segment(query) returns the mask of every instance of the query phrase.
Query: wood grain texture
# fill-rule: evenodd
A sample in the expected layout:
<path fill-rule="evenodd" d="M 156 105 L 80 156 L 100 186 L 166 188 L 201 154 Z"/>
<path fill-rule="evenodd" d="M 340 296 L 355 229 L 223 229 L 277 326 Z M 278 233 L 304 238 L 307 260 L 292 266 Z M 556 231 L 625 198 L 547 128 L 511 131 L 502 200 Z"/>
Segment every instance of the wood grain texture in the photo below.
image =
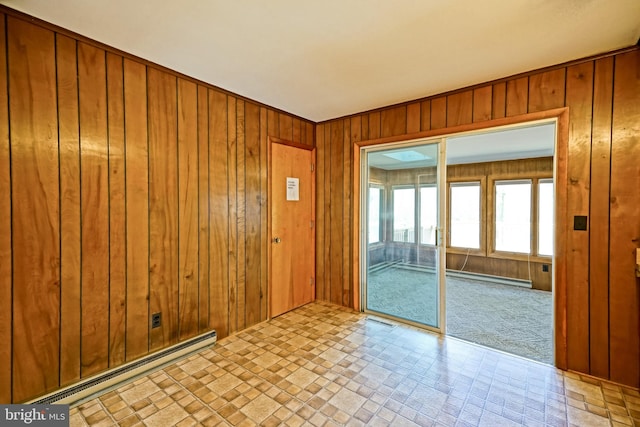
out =
<path fill-rule="evenodd" d="M 293 126 L 293 118 L 290 116 L 281 113 L 277 113 L 279 122 L 279 128 L 278 137 L 287 140 L 294 141 Z"/>
<path fill-rule="evenodd" d="M 407 134 L 415 133 L 420 131 L 421 123 L 421 104 L 417 102 L 412 104 L 407 105 L 406 132 Z"/>
<path fill-rule="evenodd" d="M 245 224 L 245 269 L 246 307 L 245 311 L 246 327 L 261 322 L 261 264 L 262 260 L 261 217 L 261 200 L 260 123 L 260 109 L 256 104 L 245 103 L 245 140 L 243 156 L 245 156 L 245 176 L 246 182 L 245 189 L 246 193 Z"/>
<path fill-rule="evenodd" d="M 611 132 L 611 120 L 613 89 L 613 58 L 609 57 L 595 62 L 594 78 L 592 140 L 591 145 L 591 191 L 590 198 L 589 279 L 590 371 L 593 375 L 604 378 L 609 377 L 609 246 L 609 216 Z"/>
<path fill-rule="evenodd" d="M 492 116 L 492 106 L 493 98 L 492 100 L 493 86 L 486 86 L 484 87 L 473 90 L 473 122 L 479 122 L 489 120 L 491 120 Z"/>
<path fill-rule="evenodd" d="M 196 335 L 199 329 L 199 260 L 198 253 L 199 249 L 198 188 L 199 179 L 198 136 L 198 110 L 197 87 L 194 83 L 178 78 L 177 85 L 177 121 L 178 196 L 178 289 L 178 316 L 179 340 L 187 339 Z"/>
<path fill-rule="evenodd" d="M 576 70 L 581 68 L 584 64 L 580 64 L 572 67 L 568 70 L 565 68 L 534 74 L 529 79 L 528 111 L 531 112 L 543 111 L 564 106 L 565 102 L 565 74 L 572 69 Z"/>
<path fill-rule="evenodd" d="M 236 330 L 241 330 L 245 328 L 246 322 L 246 238 L 246 184 L 245 155 L 245 102 L 242 100 L 238 100 L 236 106 L 236 130 L 237 140 L 236 159 L 237 183 L 236 187 L 237 215 L 236 222 L 237 230 L 237 313 Z"/>
<path fill-rule="evenodd" d="M 294 117 L 293 119 L 292 117 L 292 132 L 291 141 L 298 141 L 304 144 L 306 143 L 302 139 L 303 134 L 301 128 L 301 124 L 302 124 L 300 119 Z M 306 133 L 304 133 L 304 136 L 306 136 Z"/>
<path fill-rule="evenodd" d="M 11 383 L 12 371 L 12 281 L 11 216 L 11 195 L 10 150 L 7 83 L 7 64 L 5 15 L 0 13 L 0 88 L 6 88 L 0 91 L 0 261 L 0 341 L 4 343 L 0 348 L 0 404 L 6 404 L 12 402 L 12 387 Z"/>
<path fill-rule="evenodd" d="M 210 200 L 209 187 L 210 183 L 209 168 L 209 126 L 208 89 L 200 84 L 197 89 L 198 119 L 197 127 L 198 131 L 198 235 L 199 260 L 198 262 L 199 276 L 199 332 L 201 333 L 209 329 L 210 298 L 209 275 L 209 250 L 210 234 L 209 230 L 210 212 Z"/>
<path fill-rule="evenodd" d="M 431 101 L 423 101 L 420 103 L 421 107 L 421 126 L 420 131 L 427 131 L 431 129 Z"/>
<path fill-rule="evenodd" d="M 229 334 L 237 332 L 238 310 L 238 210 L 237 187 L 237 131 L 236 127 L 237 117 L 236 107 L 237 101 L 236 97 L 227 96 L 227 134 L 226 138 L 227 146 L 228 175 L 228 235 L 229 237 L 227 250 L 228 262 L 229 316 Z"/>
<path fill-rule="evenodd" d="M 640 379 L 640 363 L 639 298 L 640 288 L 634 272 L 635 266 L 635 251 L 640 245 L 640 222 L 639 218 L 640 194 L 638 190 L 640 186 L 640 108 L 640 49 L 615 57 L 614 78 L 611 157 L 610 252 L 609 272 L 611 285 L 609 290 L 610 336 L 610 376 L 613 381 L 638 387 Z"/>
<path fill-rule="evenodd" d="M 325 220 L 325 200 L 328 195 L 325 189 L 325 169 L 325 158 L 326 144 L 324 143 L 325 125 L 318 125 L 316 131 L 317 144 L 316 179 L 316 280 L 316 298 L 320 300 L 326 300 L 325 293 L 326 274 L 325 267 L 325 252 L 327 248 L 325 241 L 325 231 L 327 227 Z"/>
<path fill-rule="evenodd" d="M 59 383 L 60 283 L 60 247 L 58 167 L 58 123 L 56 109 L 55 34 L 12 17 L 7 17 L 9 84 L 9 114 L 11 134 L 11 172 L 13 259 L 13 402 L 21 402 L 57 388 Z"/>
<path fill-rule="evenodd" d="M 209 168 L 210 184 L 209 188 L 210 206 L 209 226 L 210 230 L 209 255 L 210 299 L 210 328 L 215 330 L 220 338 L 227 336 L 229 332 L 229 312 L 231 303 L 229 297 L 229 190 L 228 167 L 227 138 L 227 95 L 210 89 L 209 94 Z"/>
<path fill-rule="evenodd" d="M 130 361 L 148 353 L 149 348 L 149 195 L 147 115 L 147 100 L 146 67 L 128 59 L 124 59 L 124 72 L 125 134 L 126 144 L 125 149 L 126 197 L 127 281 L 126 314 L 126 360 Z"/>
<path fill-rule="evenodd" d="M 522 77 L 514 80 L 510 80 L 506 82 L 506 117 L 524 114 L 527 113 L 528 101 L 529 77 Z"/>
<path fill-rule="evenodd" d="M 332 226 L 330 230 L 330 260 L 331 266 L 330 297 L 330 301 L 337 304 L 343 304 L 343 257 L 344 243 L 343 239 L 344 227 L 343 218 L 344 212 L 344 184 L 343 180 L 344 174 L 344 124 L 342 120 L 331 121 L 330 128 L 330 144 L 331 150 L 330 159 L 331 163 L 330 190 L 331 201 L 330 204 L 331 208 L 330 215 L 331 224 L 342 224 L 343 226 Z"/>
<path fill-rule="evenodd" d="M 471 123 L 473 120 L 473 91 L 466 91 L 447 96 L 446 126 L 456 126 Z"/>
<path fill-rule="evenodd" d="M 438 129 L 445 128 L 447 124 L 447 97 L 443 96 L 443 97 L 436 98 L 431 100 L 431 112 L 430 129 Z"/>
<path fill-rule="evenodd" d="M 161 327 L 150 328 L 149 346 L 151 352 L 178 342 L 178 277 L 179 272 L 178 259 L 178 168 L 177 157 L 178 153 L 177 140 L 177 84 L 175 76 L 150 68 L 147 73 L 149 146 L 149 304 L 150 314 L 162 313 Z"/>
<path fill-rule="evenodd" d="M 373 112 L 368 115 L 369 127 L 369 139 L 376 139 L 381 137 L 381 112 Z"/>
<path fill-rule="evenodd" d="M 381 123 L 381 137 L 386 137 L 407 134 L 407 109 L 404 105 L 390 109 L 384 110 L 380 113 Z"/>
<path fill-rule="evenodd" d="M 267 154 L 268 150 L 267 146 L 268 142 L 268 115 L 266 107 L 260 107 L 259 143 L 260 157 L 260 197 L 259 201 L 260 205 L 260 245 L 261 249 L 260 266 L 260 284 L 259 288 L 260 306 L 260 320 L 263 321 L 267 319 L 268 315 L 268 300 L 267 296 L 268 290 L 268 277 L 269 272 L 268 265 L 268 248 L 269 244 L 268 229 L 268 207 L 267 203 L 268 185 L 268 158 Z"/>
<path fill-rule="evenodd" d="M 60 345 L 64 350 L 60 355 L 60 386 L 68 385 L 80 379 L 81 305 L 81 275 L 80 166 L 79 127 L 78 118 L 78 90 L 76 40 L 58 35 L 56 39 L 56 52 L 60 163 L 60 220 L 61 276 L 61 330 Z"/>
<path fill-rule="evenodd" d="M 108 52 L 106 57 L 107 77 L 109 163 L 109 257 L 110 261 L 109 278 L 109 367 L 118 366 L 125 362 L 126 309 L 126 239 L 125 168 L 124 102 L 124 90 L 123 57 Z"/>
<path fill-rule="evenodd" d="M 343 220 L 342 267 L 342 305 L 349 307 L 352 306 L 351 277 L 351 261 L 352 257 L 351 232 L 352 204 L 351 185 L 352 179 L 351 170 L 352 162 L 351 155 L 352 151 L 351 136 L 350 119 L 344 119 L 343 122 L 343 186 L 342 190 L 343 198 Z M 403 107 L 405 118 L 403 125 L 405 129 L 403 132 L 406 132 L 406 110 Z"/>
<path fill-rule="evenodd" d="M 593 62 L 588 62 L 572 67 L 568 70 L 567 89 L 567 105 L 570 109 L 570 132 L 569 137 L 572 142 L 569 148 L 569 187 L 567 188 L 568 204 L 571 208 L 570 215 L 588 215 L 590 201 L 591 112 L 593 85 Z M 572 221 L 568 230 L 570 256 L 567 260 L 567 272 L 575 285 L 568 289 L 568 310 L 571 315 L 568 319 L 568 368 L 583 372 L 589 372 L 589 279 L 588 270 L 583 267 L 589 263 L 589 232 L 574 231 Z M 560 89 L 550 88 L 546 82 L 550 80 L 555 82 L 557 78 L 552 79 L 548 76 L 543 77 L 535 75 L 530 78 L 530 85 L 538 90 L 531 91 L 530 100 L 534 106 L 547 103 L 547 99 Z M 564 89 L 564 70 L 560 70 L 563 84 Z"/>
<path fill-rule="evenodd" d="M 503 82 L 492 85 L 492 118 L 495 119 L 502 118 L 506 116 L 506 84 L 507 83 Z"/>

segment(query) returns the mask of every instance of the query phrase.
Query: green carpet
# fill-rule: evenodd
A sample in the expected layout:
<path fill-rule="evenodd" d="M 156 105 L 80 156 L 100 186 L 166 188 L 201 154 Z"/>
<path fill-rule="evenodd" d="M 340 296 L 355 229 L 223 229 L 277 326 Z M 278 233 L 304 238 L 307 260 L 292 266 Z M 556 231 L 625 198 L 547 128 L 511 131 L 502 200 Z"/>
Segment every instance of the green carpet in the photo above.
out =
<path fill-rule="evenodd" d="M 475 280 L 448 277 L 446 287 L 447 334 L 465 340 L 545 363 L 553 364 L 552 327 L 552 294 L 548 292 Z M 368 277 L 367 290 L 367 309 L 435 327 L 438 318 L 437 305 L 438 298 L 434 273 L 400 266 L 394 266 L 370 273 Z"/>

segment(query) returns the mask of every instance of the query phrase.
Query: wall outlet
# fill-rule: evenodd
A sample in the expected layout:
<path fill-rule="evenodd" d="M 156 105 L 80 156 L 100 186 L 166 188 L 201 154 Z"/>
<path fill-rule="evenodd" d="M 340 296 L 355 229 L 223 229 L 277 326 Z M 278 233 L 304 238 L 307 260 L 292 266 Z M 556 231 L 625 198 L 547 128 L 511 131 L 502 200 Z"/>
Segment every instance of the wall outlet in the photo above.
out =
<path fill-rule="evenodd" d="M 542 271 L 545 272 L 549 272 L 549 265 L 547 264 L 542 264 Z"/>
<path fill-rule="evenodd" d="M 152 315 L 152 319 L 151 324 L 152 322 L 152 328 L 157 328 L 161 326 L 161 313 L 155 313 L 153 314 Z"/>

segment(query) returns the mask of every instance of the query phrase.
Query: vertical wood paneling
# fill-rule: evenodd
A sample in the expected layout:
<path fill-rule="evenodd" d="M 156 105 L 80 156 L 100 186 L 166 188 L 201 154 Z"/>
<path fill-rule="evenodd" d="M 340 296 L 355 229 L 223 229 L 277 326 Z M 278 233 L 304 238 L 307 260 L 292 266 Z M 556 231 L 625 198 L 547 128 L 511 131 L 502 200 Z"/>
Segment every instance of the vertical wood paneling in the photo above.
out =
<path fill-rule="evenodd" d="M 229 333 L 229 312 L 230 308 L 229 289 L 229 193 L 227 139 L 227 96 L 217 91 L 209 89 L 209 133 L 210 137 L 209 154 L 209 169 L 210 183 L 209 187 L 210 207 L 209 225 L 210 229 L 209 257 L 210 273 L 210 328 L 215 329 L 219 337 L 226 337 Z"/>
<path fill-rule="evenodd" d="M 609 218 L 611 123 L 613 80 L 613 57 L 608 57 L 595 62 L 593 102 L 593 112 L 591 158 L 591 181 L 589 257 L 589 289 L 590 293 L 589 304 L 590 345 L 590 373 L 606 379 L 609 375 Z"/>
<path fill-rule="evenodd" d="M 60 344 L 62 349 L 60 356 L 60 385 L 64 386 L 80 379 L 81 305 L 81 278 L 80 181 L 80 152 L 79 141 L 77 68 L 76 41 L 61 35 L 56 36 L 56 53 L 60 164 L 60 227 L 61 269 L 61 331 Z"/>
<path fill-rule="evenodd" d="M 237 316 L 236 330 L 241 330 L 245 328 L 246 321 L 245 317 L 246 295 L 245 289 L 246 283 L 246 242 L 245 238 L 246 232 L 245 224 L 246 218 L 245 157 L 245 101 L 238 100 L 236 106 L 236 124 L 237 146 L 236 153 L 237 189 L 236 193 L 237 207 Z"/>
<path fill-rule="evenodd" d="M 381 137 L 381 112 L 375 112 L 368 115 L 369 119 L 369 139 L 376 139 Z"/>
<path fill-rule="evenodd" d="M 421 121 L 421 114 L 420 103 L 415 103 L 407 105 L 406 133 L 410 134 L 411 133 L 415 133 L 420 131 Z"/>
<path fill-rule="evenodd" d="M 301 124 L 301 120 L 297 118 L 293 118 L 292 121 L 292 141 L 299 142 L 304 144 L 306 142 L 302 140 Z"/>
<path fill-rule="evenodd" d="M 506 113 L 506 82 L 498 83 L 492 86 L 492 118 L 496 119 L 505 117 Z"/>
<path fill-rule="evenodd" d="M 438 129 L 446 127 L 447 119 L 447 97 L 443 96 L 443 97 L 436 98 L 431 100 L 431 119 L 430 121 L 431 125 L 431 129 Z"/>
<path fill-rule="evenodd" d="M 82 309 L 81 370 L 82 378 L 108 368 L 109 286 L 109 209 L 108 164 L 106 78 L 105 51 L 80 42 L 78 46 L 78 74 L 81 170 L 82 295 L 81 302 Z"/>
<path fill-rule="evenodd" d="M 327 246 L 325 243 L 325 231 L 326 227 L 325 220 L 325 199 L 327 196 L 325 190 L 325 154 L 326 146 L 324 139 L 325 125 L 318 125 L 316 131 L 317 145 L 316 178 L 316 278 L 316 298 L 319 300 L 326 300 L 325 291 L 325 253 Z"/>
<path fill-rule="evenodd" d="M 481 88 L 475 89 L 473 92 L 473 122 L 479 122 L 489 120 L 492 118 L 492 96 L 493 86 L 486 86 Z"/>
<path fill-rule="evenodd" d="M 349 119 L 343 119 L 343 172 L 342 176 L 343 182 L 343 217 L 342 221 L 343 227 L 342 260 L 342 294 L 341 298 L 343 306 L 351 306 L 351 230 L 351 168 L 352 162 L 351 155 L 352 151 L 351 138 L 351 128 Z M 406 110 L 404 114 L 406 118 Z"/>
<path fill-rule="evenodd" d="M 127 274 L 126 317 L 126 360 L 130 361 L 147 353 L 149 348 L 149 217 L 149 208 L 148 155 L 146 66 L 124 58 L 124 63 L 125 141 L 126 204 Z"/>
<path fill-rule="evenodd" d="M 421 131 L 426 131 L 431 129 L 431 101 L 427 100 L 421 102 Z"/>
<path fill-rule="evenodd" d="M 246 279 L 245 283 L 246 291 L 246 325 L 250 326 L 261 321 L 261 260 L 262 250 L 261 227 L 261 203 L 260 126 L 260 109 L 256 104 L 246 102 L 245 107 L 245 143 L 244 150 L 246 187 L 245 231 L 246 253 L 245 259 Z"/>
<path fill-rule="evenodd" d="M 569 155 L 570 161 L 568 165 L 569 185 L 567 189 L 567 202 L 570 207 L 569 215 L 588 215 L 590 199 L 591 116 L 593 83 L 593 62 L 587 62 L 568 69 L 567 90 L 567 105 L 570 109 L 570 122 L 569 137 L 572 142 L 569 147 Z M 588 269 L 583 267 L 589 263 L 589 233 L 585 231 L 573 231 L 573 221 L 569 221 L 568 246 L 571 255 L 567 261 L 567 273 L 573 284 L 567 291 L 567 310 L 572 314 L 568 319 L 567 325 L 568 367 L 581 372 L 589 372 L 589 284 Z M 539 84 L 540 89 L 533 92 L 529 99 L 536 105 L 547 103 L 540 100 L 549 98 L 549 87 L 544 83 Z M 546 82 L 549 77 L 541 78 L 533 75 L 530 80 L 532 87 L 538 87 L 538 82 Z M 562 82 L 564 85 L 564 70 L 562 70 Z M 556 88 L 550 91 L 560 90 Z"/>
<path fill-rule="evenodd" d="M 343 153 L 344 137 L 344 125 L 342 120 L 331 121 L 330 128 L 331 160 L 331 185 L 330 189 L 331 199 L 331 211 L 330 216 L 331 220 L 330 235 L 330 262 L 331 266 L 330 301 L 337 304 L 343 304 L 343 255 L 344 245 L 343 238 L 344 228 L 337 224 L 343 224 L 344 190 L 343 176 L 344 172 L 344 157 Z"/>
<path fill-rule="evenodd" d="M 183 340 L 195 336 L 199 329 L 199 267 L 198 246 L 199 242 L 198 195 L 199 170 L 198 147 L 198 112 L 197 85 L 179 78 L 177 82 L 178 110 L 177 136 L 178 152 L 178 225 L 179 245 L 178 249 L 179 287 L 178 297 L 179 333 L 179 339 Z"/>
<path fill-rule="evenodd" d="M 636 266 L 635 251 L 640 245 L 640 224 L 638 208 L 640 204 L 640 139 L 640 60 L 640 49 L 619 55 L 615 58 L 614 77 L 611 162 L 610 249 L 610 262 L 609 266 L 610 278 L 610 376 L 613 381 L 638 387 L 640 379 L 640 369 L 639 292 L 638 279 L 633 275 Z"/>
<path fill-rule="evenodd" d="M 529 94 L 528 111 L 531 112 L 543 111 L 564 106 L 565 92 L 565 78 L 566 68 L 561 68 L 556 70 L 535 74 L 529 78 Z"/>
<path fill-rule="evenodd" d="M 210 219 L 209 168 L 209 120 L 208 97 L 208 89 L 203 86 L 198 86 L 197 91 L 198 119 L 197 127 L 198 132 L 198 239 L 199 259 L 198 263 L 199 275 L 199 333 L 203 332 L 209 328 L 209 305 L 210 301 L 209 288 L 209 223 Z"/>
<path fill-rule="evenodd" d="M 8 17 L 9 114 L 11 134 L 11 156 L 13 267 L 13 396 L 14 402 L 21 402 L 42 393 L 53 390 L 59 386 L 60 252 L 59 203 L 58 124 L 56 110 L 56 82 L 54 34 L 50 31 L 30 25 L 24 21 Z"/>
<path fill-rule="evenodd" d="M 11 195 L 10 152 L 8 105 L 7 80 L 5 15 L 0 13 L 0 261 L 0 312 L 0 342 L 4 343 L 0 348 L 0 403 L 8 403 L 12 401 L 11 397 L 12 391 L 11 381 L 12 361 L 12 288 L 11 284 L 12 276 L 11 235 Z"/>
<path fill-rule="evenodd" d="M 124 125 L 124 96 L 123 57 L 107 52 L 107 80 L 109 159 L 109 257 L 110 261 L 109 280 L 109 367 L 118 366 L 125 362 L 126 292 L 126 238 L 125 167 Z"/>
<path fill-rule="evenodd" d="M 231 96 L 227 96 L 227 134 L 226 138 L 227 146 L 228 176 L 228 235 L 229 237 L 227 250 L 228 262 L 229 315 L 229 334 L 237 332 L 238 312 L 238 226 L 237 222 L 238 214 L 237 183 L 237 131 L 236 127 L 237 121 L 237 113 L 236 109 L 237 99 Z"/>
<path fill-rule="evenodd" d="M 260 284 L 259 288 L 260 306 L 260 320 L 263 321 L 267 319 L 268 313 L 267 301 L 268 269 L 268 247 L 269 243 L 268 238 L 268 206 L 267 202 L 268 186 L 268 160 L 267 156 L 268 132 L 268 115 L 266 107 L 260 107 L 259 143 L 260 157 L 259 155 L 260 169 L 260 231 L 261 229 L 260 238 L 261 253 L 260 264 Z"/>
<path fill-rule="evenodd" d="M 277 113 L 279 122 L 279 137 L 286 140 L 293 141 L 294 136 L 293 131 L 293 118 L 290 116 L 281 113 Z"/>
<path fill-rule="evenodd" d="M 508 117 L 527 113 L 528 99 L 529 79 L 527 76 L 513 80 L 506 81 L 506 116 Z"/>
<path fill-rule="evenodd" d="M 446 123 L 448 127 L 471 123 L 473 120 L 473 91 L 467 91 L 454 94 L 447 97 L 447 102 Z"/>
<path fill-rule="evenodd" d="M 315 146 L 314 137 L 314 131 L 315 125 L 311 123 L 305 121 L 304 125 L 306 130 L 306 144 L 308 145 Z"/>
<path fill-rule="evenodd" d="M 387 110 L 383 110 L 380 114 L 381 120 L 381 137 L 385 137 L 401 135 L 407 133 L 407 109 L 404 105 Z"/>
<path fill-rule="evenodd" d="M 149 67 L 147 72 L 149 148 L 149 302 L 150 314 L 162 313 L 161 326 L 150 330 L 149 349 L 153 351 L 178 342 L 178 217 L 177 108 L 176 77 Z"/>
<path fill-rule="evenodd" d="M 361 119 L 361 124 L 362 140 L 366 140 L 370 139 L 369 134 L 369 116 L 366 114 L 360 115 Z M 325 129 L 325 136 L 327 132 Z M 319 141 L 321 141 L 320 138 Z"/>

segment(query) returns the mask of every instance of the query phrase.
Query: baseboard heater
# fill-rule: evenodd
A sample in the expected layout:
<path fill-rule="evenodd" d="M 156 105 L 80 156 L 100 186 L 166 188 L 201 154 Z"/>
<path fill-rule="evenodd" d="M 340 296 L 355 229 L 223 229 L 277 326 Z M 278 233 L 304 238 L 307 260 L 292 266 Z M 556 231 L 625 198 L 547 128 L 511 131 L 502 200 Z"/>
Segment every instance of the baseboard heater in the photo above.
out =
<path fill-rule="evenodd" d="M 446 269 L 446 276 L 451 277 L 474 279 L 489 282 L 501 284 L 521 287 L 528 288 L 532 288 L 532 282 L 528 280 L 512 278 L 486 274 Z"/>
<path fill-rule="evenodd" d="M 211 331 L 141 358 L 88 378 L 84 379 L 77 383 L 25 403 L 34 404 L 67 404 L 75 406 L 93 397 L 116 387 L 121 384 L 161 368 L 192 354 L 204 348 L 212 346 L 217 340 L 216 331 Z"/>

